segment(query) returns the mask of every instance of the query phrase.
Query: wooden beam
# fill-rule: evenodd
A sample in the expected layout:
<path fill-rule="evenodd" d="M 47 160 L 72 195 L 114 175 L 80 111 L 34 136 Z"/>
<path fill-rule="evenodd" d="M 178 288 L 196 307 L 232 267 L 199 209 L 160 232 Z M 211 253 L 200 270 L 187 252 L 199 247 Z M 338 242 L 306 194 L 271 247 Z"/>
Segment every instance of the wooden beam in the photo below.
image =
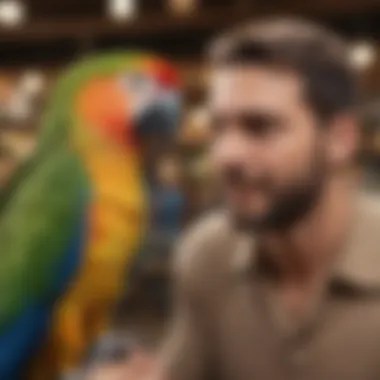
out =
<path fill-rule="evenodd" d="M 148 35 L 159 35 L 176 32 L 215 28 L 222 27 L 241 18 L 241 14 L 235 8 L 227 10 L 222 9 L 206 12 L 197 13 L 196 16 L 186 16 L 178 17 L 167 15 L 147 15 L 130 22 L 118 23 L 112 22 L 105 18 L 98 18 L 62 20 L 58 21 L 51 20 L 30 22 L 23 27 L 11 30 L 0 28 L 0 42 L 30 41 L 39 40 L 91 38 L 114 36 L 142 37 Z"/>
<path fill-rule="evenodd" d="M 11 29 L 0 28 L 0 43 L 25 41 L 74 39 L 83 38 L 82 39 L 118 36 L 136 38 L 147 36 L 196 31 L 220 29 L 255 16 L 278 13 L 314 15 L 339 15 L 343 12 L 348 15 L 380 8 L 380 1 L 376 0 L 337 0 L 333 2 L 326 0 L 315 0 L 311 1 L 297 0 L 278 1 L 262 0 L 238 0 L 234 6 L 220 7 L 213 9 L 202 9 L 195 14 L 181 17 L 163 13 L 142 15 L 134 20 L 123 23 L 115 23 L 106 18 L 83 18 L 64 20 L 40 20 L 32 21 L 19 28 Z"/>

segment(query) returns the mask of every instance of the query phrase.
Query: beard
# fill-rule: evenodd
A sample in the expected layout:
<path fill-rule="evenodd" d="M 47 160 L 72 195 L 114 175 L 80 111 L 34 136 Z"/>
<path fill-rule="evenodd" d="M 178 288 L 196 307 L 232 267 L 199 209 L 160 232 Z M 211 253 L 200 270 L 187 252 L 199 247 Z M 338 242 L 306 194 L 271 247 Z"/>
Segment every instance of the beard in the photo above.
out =
<path fill-rule="evenodd" d="M 308 166 L 303 172 L 304 173 L 280 188 L 275 186 L 271 180 L 266 176 L 262 176 L 255 179 L 245 177 L 241 171 L 230 172 L 230 181 L 236 181 L 246 186 L 252 186 L 261 190 L 270 195 L 270 205 L 267 212 L 262 213 L 242 214 L 230 207 L 229 212 L 234 224 L 238 229 L 252 231 L 282 231 L 290 228 L 295 224 L 303 219 L 313 211 L 321 197 L 327 176 L 327 169 L 323 157 L 319 154 L 313 154 Z"/>

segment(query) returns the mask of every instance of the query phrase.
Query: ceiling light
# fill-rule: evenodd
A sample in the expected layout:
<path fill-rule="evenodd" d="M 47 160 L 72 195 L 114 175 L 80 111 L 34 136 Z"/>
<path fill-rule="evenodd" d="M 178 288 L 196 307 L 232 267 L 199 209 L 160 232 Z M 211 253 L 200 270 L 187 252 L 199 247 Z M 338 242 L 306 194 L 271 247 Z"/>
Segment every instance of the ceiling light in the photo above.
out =
<path fill-rule="evenodd" d="M 373 44 L 368 41 L 361 41 L 353 45 L 350 51 L 349 56 L 350 61 L 353 67 L 358 70 L 363 70 L 369 67 L 374 61 L 376 57 L 376 50 Z"/>
<path fill-rule="evenodd" d="M 137 10 L 137 0 L 107 0 L 107 12 L 110 17 L 114 20 L 119 22 L 127 20 L 132 18 L 136 16 Z"/>
<path fill-rule="evenodd" d="M 0 25 L 10 28 L 16 27 L 20 25 L 25 19 L 26 13 L 26 9 L 24 3 L 18 0 L 0 0 Z"/>

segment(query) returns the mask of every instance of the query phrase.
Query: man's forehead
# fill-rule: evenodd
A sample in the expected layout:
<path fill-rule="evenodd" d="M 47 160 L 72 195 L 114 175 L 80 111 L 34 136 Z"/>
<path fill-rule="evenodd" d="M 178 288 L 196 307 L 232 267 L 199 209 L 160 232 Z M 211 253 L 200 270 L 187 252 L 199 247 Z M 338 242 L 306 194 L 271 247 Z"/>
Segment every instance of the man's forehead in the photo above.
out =
<path fill-rule="evenodd" d="M 215 68 L 211 71 L 209 100 L 211 108 L 234 109 L 241 108 L 245 109 L 262 107 L 267 108 L 275 108 L 279 109 L 293 107 L 300 104 L 301 96 L 301 90 L 302 84 L 298 76 L 288 70 L 277 68 L 271 66 L 253 65 L 240 66 L 236 66 L 221 68 Z"/>

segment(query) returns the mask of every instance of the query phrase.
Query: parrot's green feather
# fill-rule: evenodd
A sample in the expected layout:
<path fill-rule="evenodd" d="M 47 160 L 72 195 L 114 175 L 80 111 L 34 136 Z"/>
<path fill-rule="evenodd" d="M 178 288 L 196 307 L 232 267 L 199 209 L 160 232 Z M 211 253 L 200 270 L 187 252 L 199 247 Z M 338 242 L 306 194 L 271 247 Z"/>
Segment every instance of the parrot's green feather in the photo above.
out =
<path fill-rule="evenodd" d="M 85 185 L 86 178 L 79 159 L 71 149 L 70 132 L 76 125 L 73 107 L 77 93 L 84 83 L 94 77 L 101 75 L 113 74 L 129 69 L 140 62 L 141 53 L 114 53 L 97 57 L 90 57 L 76 64 L 63 75 L 59 81 L 48 105 L 36 151 L 32 158 L 21 165 L 7 186 L 0 193 L 0 330 L 19 313 L 28 301 L 45 296 L 51 282 L 55 267 L 63 254 L 62 249 L 67 244 L 78 218 L 80 195 Z"/>
<path fill-rule="evenodd" d="M 49 155 L 49 159 L 36 166 L 31 174 L 27 176 L 21 186 L 15 191 L 7 204 L 3 206 L 0 227 L 1 264 L 0 269 L 0 331 L 20 313 L 24 307 L 37 300 L 43 301 L 44 297 L 49 297 L 49 289 L 54 280 L 65 249 L 69 244 L 82 212 L 80 205 L 84 201 L 85 178 L 81 165 L 77 158 L 66 150 L 61 148 L 56 150 Z"/>
<path fill-rule="evenodd" d="M 149 57 L 149 55 L 136 52 L 134 53 L 129 51 L 128 53 L 111 53 L 104 55 L 93 57 L 91 56 L 82 60 L 82 62 L 76 64 L 70 69 L 68 69 L 66 75 L 62 76 L 53 95 L 44 123 L 43 132 L 40 141 L 39 149 L 44 150 L 68 137 L 71 128 L 75 126 L 74 116 L 72 111 L 77 92 L 85 83 L 93 77 L 111 75 L 128 70 L 135 65 L 139 67 L 142 56 Z"/>
<path fill-rule="evenodd" d="M 114 74 L 116 72 L 125 70 L 136 64 L 138 67 L 142 54 L 138 52 L 120 52 L 117 52 L 97 57 L 89 57 L 76 64 L 71 68 L 60 78 L 48 104 L 42 123 L 41 133 L 36 151 L 32 158 L 26 162 L 18 169 L 10 182 L 0 193 L 0 219 L 2 210 L 15 190 L 24 179 L 28 175 L 32 172 L 35 166 L 44 161 L 49 154 L 62 144 L 67 144 L 69 140 L 70 129 L 75 125 L 73 110 L 73 103 L 75 100 L 77 92 L 85 82 L 98 75 Z M 145 54 L 143 55 L 149 58 L 149 55 Z"/>

